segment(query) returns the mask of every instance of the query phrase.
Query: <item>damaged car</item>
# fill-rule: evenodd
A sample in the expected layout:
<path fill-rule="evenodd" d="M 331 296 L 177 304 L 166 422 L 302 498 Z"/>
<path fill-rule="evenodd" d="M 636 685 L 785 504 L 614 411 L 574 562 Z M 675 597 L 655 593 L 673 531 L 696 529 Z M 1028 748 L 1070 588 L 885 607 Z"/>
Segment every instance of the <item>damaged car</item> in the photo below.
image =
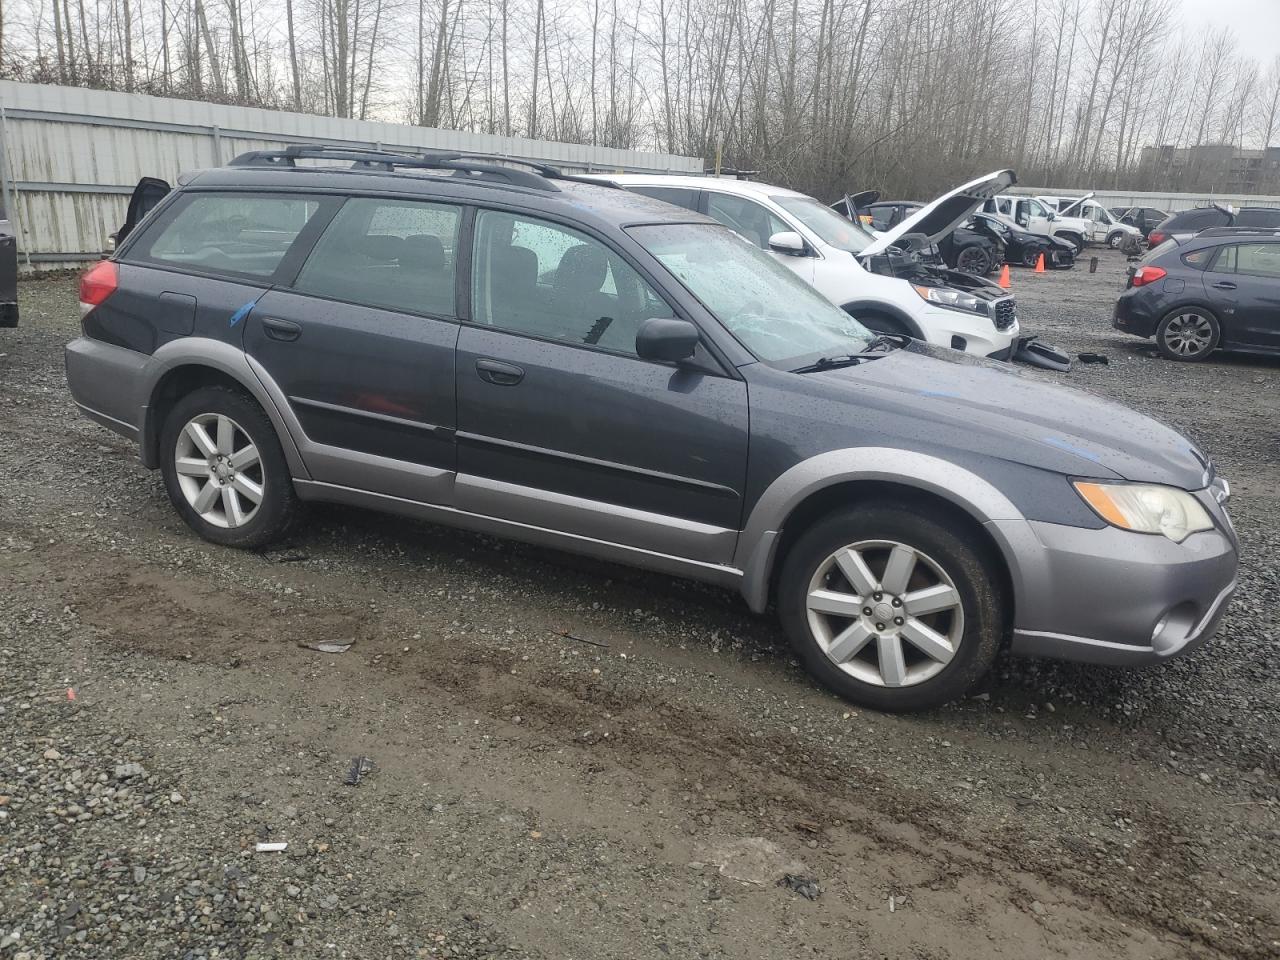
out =
<path fill-rule="evenodd" d="M 973 230 L 966 224 L 962 224 L 941 238 L 929 248 L 930 254 L 922 258 L 927 261 L 978 276 L 988 275 L 1004 261 L 1004 245 L 999 237 Z M 865 206 L 860 205 L 855 198 L 846 197 L 832 204 L 832 208 L 850 220 L 870 217 L 870 230 L 877 235 L 897 225 L 923 207 L 923 203 L 915 201 L 875 201 Z"/>
<path fill-rule="evenodd" d="M 1035 234 L 1001 216 L 987 213 L 975 213 L 966 225 L 969 230 L 999 239 L 1003 245 L 1004 262 L 1034 268 L 1043 254 L 1046 269 L 1071 269 L 1075 262 L 1075 248 L 1073 244 L 1055 237 Z"/>

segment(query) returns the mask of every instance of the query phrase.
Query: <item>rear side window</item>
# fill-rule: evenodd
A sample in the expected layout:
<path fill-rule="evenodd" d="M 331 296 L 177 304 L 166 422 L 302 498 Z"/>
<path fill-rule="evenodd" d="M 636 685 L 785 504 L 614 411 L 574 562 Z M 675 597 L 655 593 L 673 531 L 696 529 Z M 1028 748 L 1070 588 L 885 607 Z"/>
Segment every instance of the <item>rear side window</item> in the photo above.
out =
<path fill-rule="evenodd" d="M 638 194 L 675 205 L 696 212 L 698 208 L 698 195 L 699 191 L 687 188 L 648 186 L 637 186 L 628 188 Z"/>
<path fill-rule="evenodd" d="M 1167 232 L 1195 232 L 1212 227 L 1228 225 L 1228 214 L 1214 208 L 1202 208 L 1180 212 L 1175 215 L 1165 228 Z"/>
<path fill-rule="evenodd" d="M 450 318 L 455 317 L 455 277 L 460 208 L 444 204 L 386 199 L 352 198 L 344 204 L 320 238 L 293 285 L 298 292 L 370 306 Z"/>
<path fill-rule="evenodd" d="M 241 193 L 227 194 L 202 194 L 189 194 L 178 201 L 173 213 L 164 219 L 152 236 L 144 237 L 140 249 L 132 254 L 151 261 L 207 272 L 265 278 L 273 275 L 295 239 L 319 208 L 320 202 L 316 198 L 268 196 Z"/>
<path fill-rule="evenodd" d="M 1280 227 L 1280 209 L 1247 209 L 1239 212 L 1236 216 L 1233 225 L 1243 227 Z"/>
<path fill-rule="evenodd" d="M 1188 266 L 1200 270 L 1204 270 L 1211 261 L 1216 250 L 1212 247 L 1191 252 L 1182 256 L 1182 262 Z M 1165 241 L 1165 245 L 1174 243 L 1173 240 Z"/>

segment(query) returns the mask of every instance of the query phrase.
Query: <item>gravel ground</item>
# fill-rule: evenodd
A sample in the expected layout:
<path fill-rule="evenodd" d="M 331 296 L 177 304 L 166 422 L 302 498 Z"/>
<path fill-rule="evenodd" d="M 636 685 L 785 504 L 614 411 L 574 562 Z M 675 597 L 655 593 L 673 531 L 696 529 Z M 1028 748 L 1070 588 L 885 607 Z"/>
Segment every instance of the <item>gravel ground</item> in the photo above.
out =
<path fill-rule="evenodd" d="M 1208 449 L 1237 490 L 1232 510 L 1245 545 L 1239 592 L 1219 638 L 1192 656 L 1153 670 L 1112 670 L 1002 659 L 979 695 L 934 713 L 902 718 L 853 709 L 810 684 L 774 627 L 722 591 L 541 550 L 350 510 L 316 509 L 290 542 L 263 554 L 221 550 L 189 534 L 126 442 L 77 416 L 65 389 L 60 349 L 77 329 L 73 280 L 25 282 L 22 328 L 0 332 L 0 585 L 0 958 L 481 957 L 577 958 L 746 957 L 1273 957 L 1280 953 L 1280 674 L 1276 622 L 1280 609 L 1280 361 L 1222 358 L 1201 366 L 1167 364 L 1107 322 L 1125 263 L 1104 251 L 1098 273 L 1013 274 L 1025 324 L 1074 353 L 1096 351 L 1110 360 L 1056 378 L 1114 397 L 1176 424 Z M 358 786 L 343 783 L 355 757 L 373 761 Z M 337 656 L 299 647 L 319 640 L 354 644 Z M 259 842 L 287 842 L 281 852 L 257 852 Z"/>

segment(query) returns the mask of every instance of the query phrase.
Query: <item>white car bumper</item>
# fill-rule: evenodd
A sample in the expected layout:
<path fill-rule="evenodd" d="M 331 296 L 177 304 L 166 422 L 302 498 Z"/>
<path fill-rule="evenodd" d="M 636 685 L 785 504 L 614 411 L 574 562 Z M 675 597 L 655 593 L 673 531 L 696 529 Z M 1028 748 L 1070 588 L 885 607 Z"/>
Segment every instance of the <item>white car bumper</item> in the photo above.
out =
<path fill-rule="evenodd" d="M 916 320 L 929 343 L 961 350 L 985 357 L 993 356 L 997 359 L 1010 359 L 1020 333 L 1020 325 L 1016 318 L 1006 329 L 997 329 L 991 317 L 932 307 L 927 307 L 917 315 Z"/>

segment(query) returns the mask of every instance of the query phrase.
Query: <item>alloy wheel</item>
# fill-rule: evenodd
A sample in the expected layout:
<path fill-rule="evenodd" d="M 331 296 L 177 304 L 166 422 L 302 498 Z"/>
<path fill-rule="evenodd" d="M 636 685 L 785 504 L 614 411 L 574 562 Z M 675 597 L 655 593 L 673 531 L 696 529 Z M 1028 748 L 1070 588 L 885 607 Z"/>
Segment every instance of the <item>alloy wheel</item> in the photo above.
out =
<path fill-rule="evenodd" d="M 888 687 L 914 686 L 938 675 L 956 655 L 964 633 L 964 615 L 960 595 L 953 579 L 932 557 L 909 545 L 889 540 L 870 540 L 842 547 L 819 564 L 809 583 L 806 602 L 808 626 L 822 651 L 840 670 L 865 683 Z"/>
<path fill-rule="evenodd" d="M 989 259 L 987 254 L 981 247 L 971 246 L 963 249 L 957 259 L 957 269 L 963 272 L 976 275 L 985 275 L 989 268 Z"/>
<path fill-rule="evenodd" d="M 262 503 L 266 479 L 258 449 L 244 429 L 227 415 L 208 413 L 194 416 L 179 433 L 174 453 L 178 483 L 187 503 L 206 523 L 223 528 L 235 528 L 251 522 Z"/>
<path fill-rule="evenodd" d="M 1181 357 L 1196 357 L 1206 352 L 1212 346 L 1213 334 L 1212 325 L 1207 317 L 1194 312 L 1186 312 L 1175 316 L 1167 322 L 1163 335 L 1164 342 L 1171 352 Z"/>

